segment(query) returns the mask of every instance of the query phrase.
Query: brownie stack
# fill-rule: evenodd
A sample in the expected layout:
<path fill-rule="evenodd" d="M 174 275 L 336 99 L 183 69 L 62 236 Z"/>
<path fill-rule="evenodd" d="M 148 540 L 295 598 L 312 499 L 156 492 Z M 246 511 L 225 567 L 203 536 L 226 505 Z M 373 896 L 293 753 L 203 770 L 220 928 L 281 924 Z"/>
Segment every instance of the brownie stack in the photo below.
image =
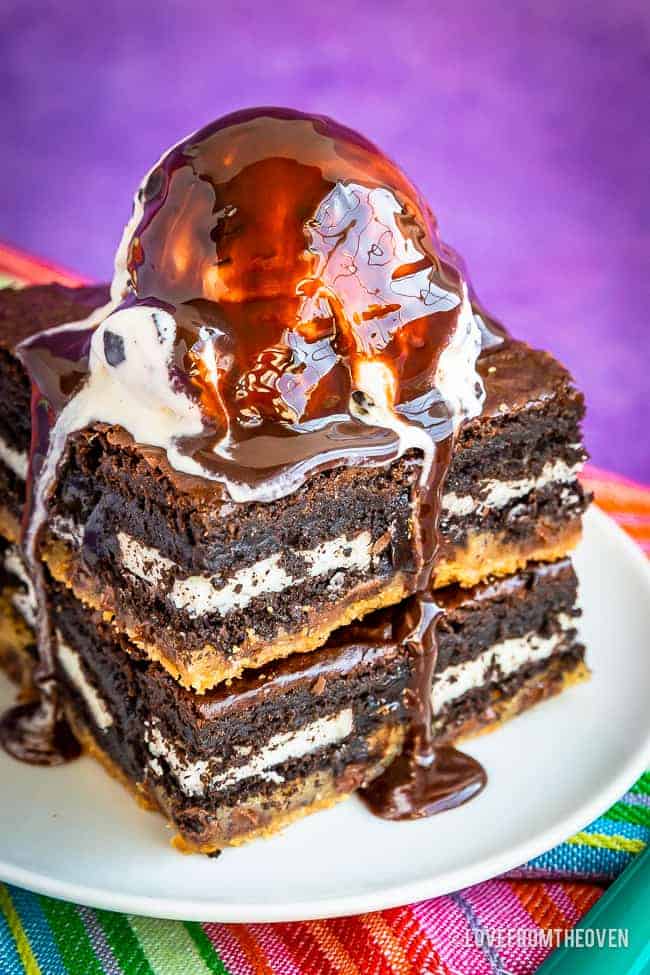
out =
<path fill-rule="evenodd" d="M 82 743 L 120 778 L 169 817 L 184 847 L 209 851 L 252 838 L 342 798 L 374 778 L 400 750 L 408 720 L 402 697 L 410 679 L 410 659 L 394 636 L 394 611 L 376 608 L 401 599 L 400 565 L 409 560 L 410 498 L 416 465 L 403 460 L 386 470 L 352 469 L 320 476 L 276 506 L 217 503 L 208 484 L 174 472 L 159 451 L 133 444 L 121 430 L 97 428 L 74 436 L 51 508 L 43 555 L 48 566 L 60 677 L 71 722 Z M 579 428 L 584 406 L 566 371 L 550 356 L 512 341 L 484 353 L 478 363 L 487 394 L 483 415 L 463 427 L 443 492 L 435 598 L 442 609 L 433 692 L 436 736 L 441 741 L 456 741 L 489 728 L 586 675 L 576 631 L 576 578 L 566 554 L 579 536 L 585 497 L 576 476 L 584 456 Z M 102 288 L 67 289 L 54 285 L 1 292 L 0 389 L 12 412 L 0 420 L 0 523 L 5 538 L 0 655 L 6 671 L 29 682 L 33 654 L 34 598 L 16 543 L 24 498 L 29 440 L 29 385 L 13 349 L 28 334 L 87 313 L 107 297 Z M 338 627 L 358 615 L 362 622 Z"/>
<path fill-rule="evenodd" d="M 0 293 L 0 529 L 4 564 L 0 602 L 0 662 L 28 696 L 53 690 L 79 742 L 143 800 L 166 814 L 181 849 L 209 852 L 250 840 L 367 787 L 412 746 L 415 696 L 440 749 L 492 727 L 588 675 L 577 633 L 577 582 L 568 554 L 577 541 L 587 500 L 581 487 L 583 398 L 559 362 L 496 329 L 470 299 L 462 276 L 411 184 L 367 141 L 330 121 L 267 108 L 221 120 L 170 152 L 143 182 L 116 264 L 110 304 L 108 288 L 43 286 Z M 422 684 L 422 658 L 404 624 L 414 599 L 436 604 L 434 665 Z M 74 327 L 102 305 L 102 315 Z"/>

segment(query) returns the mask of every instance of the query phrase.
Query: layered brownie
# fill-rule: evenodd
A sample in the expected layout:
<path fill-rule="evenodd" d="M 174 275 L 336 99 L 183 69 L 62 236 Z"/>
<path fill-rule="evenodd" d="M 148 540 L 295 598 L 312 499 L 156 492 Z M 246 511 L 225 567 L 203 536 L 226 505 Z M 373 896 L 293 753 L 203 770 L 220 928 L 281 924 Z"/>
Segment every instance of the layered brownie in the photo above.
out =
<path fill-rule="evenodd" d="M 504 575 L 523 567 L 528 559 L 552 561 L 563 556 L 574 547 L 580 537 L 582 517 L 588 501 L 578 477 L 586 456 L 582 440 L 581 422 L 584 415 L 584 401 L 566 369 L 548 353 L 530 348 L 524 343 L 512 340 L 482 351 L 477 366 L 487 394 L 481 416 L 467 421 L 461 428 L 443 490 L 440 507 L 439 547 L 434 566 L 434 584 L 440 586 L 455 582 L 470 586 L 489 575 Z"/>
<path fill-rule="evenodd" d="M 123 429 L 97 424 L 71 437 L 51 507 L 45 556 L 54 575 L 88 604 L 114 616 L 117 626 L 187 685 L 202 690 L 249 667 L 322 644 L 332 630 L 379 607 L 396 603 L 411 591 L 414 557 L 414 489 L 422 461 L 410 454 L 387 467 L 346 468 L 315 474 L 304 487 L 272 503 L 234 503 L 219 496 L 212 482 L 175 471 L 162 450 L 135 443 Z M 578 540 L 585 497 L 577 477 L 584 458 L 580 427 L 585 406 L 567 371 L 549 355 L 512 340 L 484 350 L 477 363 L 486 394 L 483 412 L 461 428 L 441 501 L 439 549 L 434 564 L 435 585 L 471 585 L 488 575 L 507 574 L 533 560 L 561 558 Z M 44 321 L 87 309 L 86 301 L 106 298 L 107 289 L 65 289 L 55 285 L 0 293 L 8 333 L 21 338 L 42 328 Z M 26 467 L 29 438 L 27 379 L 6 338 L 0 376 L 8 397 L 22 412 L 22 426 L 13 426 L 13 449 Z M 14 479 L 1 494 L 16 521 L 24 492 L 24 482 Z M 36 310 L 30 327 L 30 294 Z"/>
<path fill-rule="evenodd" d="M 397 754 L 403 742 L 407 719 L 403 695 L 411 679 L 413 657 L 397 639 L 396 611 L 382 610 L 337 633 L 324 648 L 307 655 L 296 655 L 199 695 L 180 686 L 160 665 L 149 660 L 95 612 L 89 612 L 70 592 L 53 583 L 50 589 L 56 638 L 57 667 L 72 724 L 85 746 L 140 797 L 162 810 L 177 832 L 180 847 L 208 852 L 274 831 L 295 818 L 331 804 L 374 780 Z M 576 578 L 568 559 L 549 565 L 535 564 L 509 578 L 465 589 L 455 586 L 439 590 L 438 656 L 431 690 L 436 741 L 447 744 L 486 731 L 586 676 L 584 649 L 577 639 Z M 5 593 L 14 609 L 4 622 L 14 626 L 20 646 L 33 623 L 33 603 L 16 551 L 7 552 Z"/>
<path fill-rule="evenodd" d="M 580 486 L 582 400 L 567 372 L 550 356 L 515 340 L 480 308 L 458 255 L 441 240 L 431 209 L 401 170 L 363 137 L 324 117 L 265 107 L 221 118 L 170 149 L 143 180 L 118 250 L 108 303 L 84 316 L 91 294 L 44 289 L 6 296 L 6 332 L 0 379 L 13 402 L 31 392 L 31 418 L 5 431 L 2 533 L 14 540 L 24 498 L 20 556 L 7 550 L 4 609 L 17 638 L 4 656 L 15 676 L 32 671 L 21 702 L 0 719 L 0 743 L 13 757 L 36 764 L 57 765 L 79 754 L 75 736 L 174 822 L 186 847 L 208 851 L 258 835 L 359 788 L 372 812 L 392 820 L 430 815 L 471 799 L 486 783 L 485 771 L 452 743 L 516 713 L 586 674 L 575 629 L 575 577 L 564 557 L 578 538 L 585 497 Z M 29 665 L 30 625 L 35 621 L 36 667 Z"/>

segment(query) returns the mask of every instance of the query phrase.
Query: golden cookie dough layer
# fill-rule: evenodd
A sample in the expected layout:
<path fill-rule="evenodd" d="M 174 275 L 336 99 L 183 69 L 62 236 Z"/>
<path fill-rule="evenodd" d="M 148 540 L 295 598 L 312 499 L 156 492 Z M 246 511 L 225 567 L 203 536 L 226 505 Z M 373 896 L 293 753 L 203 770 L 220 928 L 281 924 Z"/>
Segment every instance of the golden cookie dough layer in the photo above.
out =
<path fill-rule="evenodd" d="M 108 591 L 98 592 L 95 580 L 80 568 L 75 554 L 63 541 L 49 541 L 44 553 L 44 559 L 54 579 L 72 590 L 75 596 L 87 606 L 102 613 L 105 620 L 127 635 L 134 645 L 144 651 L 149 659 L 159 662 L 183 686 L 202 693 L 224 681 L 237 677 L 247 668 L 257 669 L 272 661 L 285 658 L 293 654 L 312 651 L 322 646 L 333 631 L 363 617 L 372 611 L 399 603 L 408 593 L 406 578 L 400 572 L 387 586 L 375 581 L 361 584 L 355 590 L 356 598 L 333 603 L 329 612 L 319 615 L 318 624 L 293 634 L 281 633 L 272 644 L 266 644 L 250 629 L 248 643 L 239 649 L 233 660 L 212 644 L 206 644 L 194 653 L 192 662 L 188 663 L 172 658 L 161 646 L 144 641 L 137 622 L 125 608 L 117 605 Z"/>
<path fill-rule="evenodd" d="M 360 619 L 375 610 L 397 604 L 408 594 L 409 580 L 400 573 L 386 585 L 374 581 L 360 584 L 347 600 L 333 602 L 329 612 L 319 614 L 318 623 L 293 634 L 280 633 L 272 643 L 265 643 L 251 628 L 246 644 L 227 654 L 210 643 L 193 653 L 191 662 L 172 656 L 168 649 L 144 638 L 139 623 L 126 608 L 117 604 L 110 590 L 98 591 L 96 580 L 83 569 L 77 556 L 64 542 L 50 539 L 43 555 L 54 579 L 72 589 L 77 598 L 90 607 L 103 613 L 105 620 L 111 622 L 152 660 L 159 662 L 182 685 L 202 693 L 224 681 L 237 677 L 247 668 L 257 669 L 272 661 L 314 650 L 323 645 L 334 630 Z M 555 561 L 565 556 L 578 542 L 581 532 L 581 520 L 577 519 L 560 526 L 541 524 L 535 537 L 518 544 L 492 534 L 473 535 L 464 547 L 441 552 L 441 558 L 434 571 L 434 586 L 438 588 L 456 583 L 466 588 L 491 577 L 508 575 L 521 569 L 530 561 Z"/>
<path fill-rule="evenodd" d="M 0 506 L 0 535 L 13 544 L 19 543 L 21 533 L 20 525 L 17 519 L 8 508 L 4 506 Z"/>
<path fill-rule="evenodd" d="M 381 729 L 367 738 L 370 759 L 368 763 L 347 767 L 339 777 L 325 769 L 277 787 L 272 793 L 253 795 L 232 806 L 218 807 L 212 816 L 206 812 L 204 829 L 200 835 L 175 834 L 171 840 L 173 846 L 181 853 L 212 853 L 230 846 L 240 846 L 258 838 L 268 838 L 298 820 L 318 811 L 328 808 L 347 798 L 356 790 L 374 779 L 393 761 L 402 747 L 404 731 L 399 725 Z M 101 748 L 87 727 L 68 708 L 68 717 L 78 739 L 85 751 L 99 762 L 111 776 L 124 785 L 142 808 L 161 811 L 171 829 L 177 829 L 169 799 L 161 788 L 149 783 L 133 783 Z"/>
<path fill-rule="evenodd" d="M 452 584 L 457 584 L 464 588 L 473 586 L 490 577 L 501 577 L 510 575 L 524 568 L 530 562 L 553 562 L 563 558 L 573 550 L 579 541 L 582 533 L 582 519 L 578 518 L 560 525 L 539 523 L 535 536 L 516 543 L 502 536 L 491 533 L 477 533 L 470 536 L 466 544 L 460 548 L 443 546 L 434 570 L 434 588 L 440 588 Z"/>

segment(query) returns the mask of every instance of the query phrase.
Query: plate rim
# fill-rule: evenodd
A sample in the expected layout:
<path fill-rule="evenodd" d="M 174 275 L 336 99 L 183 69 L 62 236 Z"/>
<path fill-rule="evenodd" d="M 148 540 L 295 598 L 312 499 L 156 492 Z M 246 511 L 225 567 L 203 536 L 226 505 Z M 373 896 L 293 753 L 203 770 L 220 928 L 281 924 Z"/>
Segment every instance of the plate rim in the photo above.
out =
<path fill-rule="evenodd" d="M 230 923 L 264 923 L 291 922 L 349 916 L 362 913 L 389 909 L 443 895 L 487 880 L 513 869 L 551 849 L 598 817 L 622 795 L 650 765 L 650 720 L 645 737 L 639 742 L 617 774 L 608 780 L 595 796 L 581 804 L 559 822 L 503 852 L 496 853 L 472 866 L 465 866 L 446 872 L 440 877 L 433 876 L 385 887 L 380 890 L 363 892 L 302 902 L 229 904 L 192 898 L 179 900 L 136 894 L 109 892 L 101 888 L 62 880 L 0 860 L 0 881 L 44 895 L 89 907 L 170 920 Z M 641 549 L 614 520 L 594 504 L 584 516 L 624 549 L 624 556 L 635 564 L 650 591 L 650 562 Z"/>

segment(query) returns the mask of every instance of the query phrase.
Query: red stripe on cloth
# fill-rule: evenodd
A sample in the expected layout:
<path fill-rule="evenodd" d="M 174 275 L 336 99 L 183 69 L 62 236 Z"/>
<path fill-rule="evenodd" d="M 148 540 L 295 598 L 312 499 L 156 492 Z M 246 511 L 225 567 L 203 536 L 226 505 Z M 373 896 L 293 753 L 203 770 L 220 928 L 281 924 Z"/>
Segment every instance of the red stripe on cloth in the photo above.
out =
<path fill-rule="evenodd" d="M 609 490 L 599 482 L 592 482 L 590 486 L 594 492 L 596 501 L 599 507 L 609 511 L 617 518 L 622 518 L 634 516 L 640 525 L 650 520 L 650 499 L 641 501 L 629 496 L 628 490 L 617 487 Z"/>
<path fill-rule="evenodd" d="M 650 492 L 648 488 L 630 481 L 605 475 L 595 476 L 591 469 L 586 469 L 581 476 L 581 480 L 586 487 L 595 492 L 598 504 L 610 503 L 613 507 L 624 511 L 635 511 L 641 514 L 650 514 Z"/>
<path fill-rule="evenodd" d="M 363 920 L 363 916 L 340 918 L 330 921 L 328 927 L 345 945 L 346 949 L 362 973 L 370 972 L 374 975 L 396 975 L 389 962 L 371 936 Z"/>
<path fill-rule="evenodd" d="M 252 932 L 250 926 L 243 924 L 226 924 L 225 927 L 236 941 L 253 968 L 255 975 L 274 975 L 273 969 L 269 965 L 264 951 Z"/>
<path fill-rule="evenodd" d="M 581 475 L 581 479 L 597 480 L 609 485 L 617 485 L 637 491 L 646 496 L 646 499 L 650 494 L 650 487 L 640 482 L 621 474 L 604 469 L 598 467 L 591 463 L 585 465 Z"/>
<path fill-rule="evenodd" d="M 276 926 L 276 932 L 290 952 L 303 975 L 357 975 L 357 969 L 338 940 L 328 930 L 327 922 L 309 922 L 280 924 Z"/>
<path fill-rule="evenodd" d="M 452 970 L 444 963 L 434 942 L 434 937 L 442 930 L 437 923 L 429 923 L 419 916 L 419 910 L 433 906 L 436 919 L 440 919 L 440 911 L 435 911 L 435 907 L 443 907 L 443 916 L 447 914 L 446 907 L 450 906 L 453 912 L 455 905 L 449 903 L 449 899 L 441 897 L 419 904 L 384 911 L 383 915 L 405 946 L 414 972 L 419 973 L 425 970 L 432 975 L 451 975 Z"/>
<path fill-rule="evenodd" d="M 536 924 L 540 927 L 546 929 L 567 928 L 572 926 L 564 913 L 555 902 L 547 890 L 545 885 L 527 881 L 510 881 L 509 885 L 518 898 L 521 904 Z"/>
<path fill-rule="evenodd" d="M 420 975 L 419 970 L 415 971 L 408 955 L 406 943 L 404 943 L 401 929 L 396 931 L 382 913 L 367 913 L 360 916 L 360 920 L 367 929 L 379 949 L 389 962 L 392 970 L 397 975 Z"/>
<path fill-rule="evenodd" d="M 53 263 L 38 259 L 6 243 L 0 243 L 0 274 L 15 278 L 19 283 L 31 285 L 50 283 L 54 282 L 73 287 L 88 283 L 88 279 L 74 272 L 65 269 Z"/>
<path fill-rule="evenodd" d="M 604 892 L 604 888 L 594 884 L 563 882 L 562 885 L 567 895 L 575 905 L 580 917 L 587 913 Z"/>

